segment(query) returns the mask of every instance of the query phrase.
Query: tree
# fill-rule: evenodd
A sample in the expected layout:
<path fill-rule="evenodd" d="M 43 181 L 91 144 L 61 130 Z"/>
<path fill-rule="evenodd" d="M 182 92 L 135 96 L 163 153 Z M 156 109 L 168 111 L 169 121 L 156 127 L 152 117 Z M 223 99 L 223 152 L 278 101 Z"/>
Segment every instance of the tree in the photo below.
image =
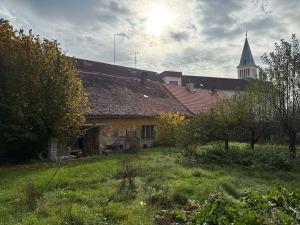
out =
<path fill-rule="evenodd" d="M 281 125 L 286 132 L 289 138 L 289 145 L 290 155 L 292 158 L 296 157 L 296 136 L 300 128 L 300 94 L 299 90 L 300 86 L 300 58 L 299 43 L 295 35 L 292 35 L 292 39 L 291 43 L 284 40 L 281 40 L 280 44 L 275 43 L 275 50 L 268 54 L 264 54 L 262 58 L 266 66 L 265 68 L 260 69 L 260 78 L 263 84 L 261 90 L 261 91 L 266 97 L 267 101 L 271 103 L 274 113 L 274 117 Z"/>
<path fill-rule="evenodd" d="M 26 35 L 23 30 L 15 31 L 8 21 L 1 19 L 0 24 L 0 128 L 1 138 L 0 142 L 4 143 L 4 147 L 12 156 L 17 157 L 23 154 L 24 157 L 33 156 L 36 149 L 40 151 L 46 144 L 50 136 L 54 136 L 60 138 L 68 137 L 73 134 L 85 120 L 84 114 L 88 111 L 87 102 L 87 95 L 85 92 L 80 79 L 74 67 L 73 60 L 63 54 L 57 41 L 41 40 L 38 36 L 34 36 L 31 31 Z"/>
<path fill-rule="evenodd" d="M 220 141 L 218 140 L 224 141 L 224 147 L 227 151 L 229 148 L 229 141 L 234 135 L 237 125 L 237 121 L 231 112 L 232 100 L 230 99 L 224 99 L 219 101 L 215 106 L 208 111 L 199 113 L 190 119 L 185 126 L 185 131 L 184 140 L 187 145 L 187 141 L 194 145 L 201 144 L 205 144 L 211 141 Z"/>
<path fill-rule="evenodd" d="M 259 82 L 253 82 L 245 92 L 239 93 L 232 97 L 231 106 L 231 112 L 233 117 L 236 118 L 237 129 L 239 130 L 237 137 L 243 139 L 245 138 L 250 141 L 250 148 L 254 149 L 254 145 L 258 142 L 262 135 L 269 129 L 272 124 L 272 110 L 270 104 L 266 100 L 264 96 L 259 91 Z"/>

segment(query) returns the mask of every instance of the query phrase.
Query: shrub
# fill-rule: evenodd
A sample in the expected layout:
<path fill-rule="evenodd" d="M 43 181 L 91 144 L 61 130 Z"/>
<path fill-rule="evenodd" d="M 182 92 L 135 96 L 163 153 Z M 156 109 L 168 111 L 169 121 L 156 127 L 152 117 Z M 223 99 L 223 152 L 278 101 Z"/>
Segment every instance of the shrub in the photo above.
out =
<path fill-rule="evenodd" d="M 239 165 L 247 167 L 257 168 L 262 169 L 272 169 L 289 170 L 293 169 L 296 164 L 298 159 L 292 160 L 289 157 L 285 149 L 280 146 L 272 145 L 265 145 L 257 146 L 254 150 L 241 147 L 242 146 L 233 146 L 228 150 L 224 150 L 221 146 L 217 145 L 210 145 L 207 147 L 201 147 L 188 157 L 199 164 L 207 164 L 230 165 Z"/>
<path fill-rule="evenodd" d="M 174 147 L 176 145 L 180 130 L 180 125 L 183 124 L 185 117 L 180 115 L 179 113 L 173 114 L 175 113 L 161 113 L 159 119 L 159 124 L 156 129 L 156 134 L 161 145 L 164 146 L 172 146 Z"/>

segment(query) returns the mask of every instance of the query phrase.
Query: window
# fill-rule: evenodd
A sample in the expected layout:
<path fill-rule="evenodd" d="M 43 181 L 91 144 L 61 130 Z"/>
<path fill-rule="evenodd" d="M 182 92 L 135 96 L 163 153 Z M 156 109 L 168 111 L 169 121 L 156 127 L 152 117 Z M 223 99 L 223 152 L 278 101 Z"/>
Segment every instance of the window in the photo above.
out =
<path fill-rule="evenodd" d="M 142 128 L 142 137 L 140 138 L 145 139 L 153 139 L 154 137 L 154 125 L 143 125 Z"/>

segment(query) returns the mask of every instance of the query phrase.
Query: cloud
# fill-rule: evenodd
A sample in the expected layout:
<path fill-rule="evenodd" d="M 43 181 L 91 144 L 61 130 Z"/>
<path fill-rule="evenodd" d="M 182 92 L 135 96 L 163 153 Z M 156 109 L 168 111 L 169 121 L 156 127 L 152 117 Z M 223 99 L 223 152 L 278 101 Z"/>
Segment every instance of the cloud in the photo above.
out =
<path fill-rule="evenodd" d="M 202 29 L 202 34 L 208 39 L 214 39 L 231 38 L 239 34 L 238 32 L 239 30 L 236 26 L 236 19 L 234 14 L 242 9 L 241 1 L 233 0 L 203 0 L 198 2 L 196 11 L 200 16 L 198 21 L 200 25 L 204 25 Z"/>
<path fill-rule="evenodd" d="M 188 40 L 189 36 L 190 35 L 186 32 L 185 31 L 181 32 L 170 32 L 170 37 L 176 41 L 177 41 L 179 42 Z"/>
<path fill-rule="evenodd" d="M 159 37 L 152 37 L 145 32 L 146 12 L 152 4 L 160 4 L 161 1 L 137 0 L 38 0 L 0 0 L 0 16 L 9 20 L 16 28 L 33 29 L 34 33 L 49 39 L 56 39 L 62 44 L 62 48 L 67 51 L 68 55 L 110 63 L 113 63 L 113 33 L 124 33 L 124 36 L 117 36 L 116 41 L 117 64 L 128 66 L 134 66 L 134 52 L 138 51 L 137 65 L 141 68 L 157 71 L 170 70 L 179 70 L 186 74 L 214 76 L 236 77 L 236 66 L 239 61 L 245 37 L 245 32 L 247 28 L 251 48 L 257 63 L 259 64 L 259 58 L 263 53 L 272 51 L 274 42 L 278 41 L 282 38 L 289 40 L 292 33 L 296 33 L 300 38 L 300 21 L 298 17 L 300 5 L 300 0 L 290 0 L 286 1 L 278 0 L 197 0 L 192 1 L 184 0 L 164 0 L 169 10 L 173 13 L 174 19 L 172 26 L 164 31 Z"/>

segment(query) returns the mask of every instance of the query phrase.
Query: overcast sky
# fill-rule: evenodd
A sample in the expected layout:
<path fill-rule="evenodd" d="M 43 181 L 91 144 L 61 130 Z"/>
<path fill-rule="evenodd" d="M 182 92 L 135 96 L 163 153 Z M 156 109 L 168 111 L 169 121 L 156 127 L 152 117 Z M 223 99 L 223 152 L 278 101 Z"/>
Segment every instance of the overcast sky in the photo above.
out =
<path fill-rule="evenodd" d="M 245 38 L 245 30 L 248 29 L 248 38 L 256 64 L 261 65 L 260 56 L 265 52 L 270 52 L 273 48 L 274 42 L 278 42 L 281 38 L 288 39 L 294 33 L 300 36 L 300 0 L 156 0 L 39 0 L 0 0 L 0 17 L 8 19 L 15 28 L 32 29 L 34 33 L 46 38 L 58 40 L 67 54 L 76 57 L 109 63 L 113 63 L 113 34 L 123 34 L 116 36 L 116 63 L 120 65 L 134 67 L 134 52 L 137 52 L 137 68 L 152 70 L 158 72 L 169 70 L 181 71 L 187 75 L 237 77 L 236 72 Z"/>

